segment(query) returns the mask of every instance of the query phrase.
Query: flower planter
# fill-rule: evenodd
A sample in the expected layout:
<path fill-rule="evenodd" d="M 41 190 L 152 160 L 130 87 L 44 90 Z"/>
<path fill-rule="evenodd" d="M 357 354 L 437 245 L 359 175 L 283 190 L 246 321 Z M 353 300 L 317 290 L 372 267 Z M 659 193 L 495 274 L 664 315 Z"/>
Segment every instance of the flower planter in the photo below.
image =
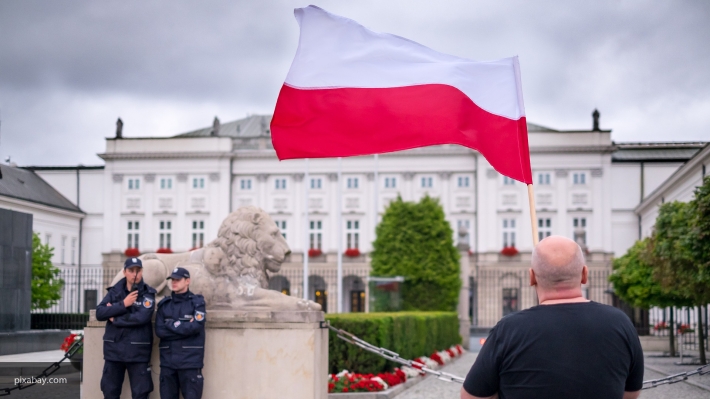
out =
<path fill-rule="evenodd" d="M 519 251 L 513 246 L 508 246 L 510 247 L 504 247 L 501 251 L 500 253 L 505 256 L 512 257 L 516 255 L 518 255 Z"/>
<path fill-rule="evenodd" d="M 352 258 L 359 257 L 361 253 L 360 253 L 359 249 L 355 248 L 349 248 L 343 253 L 347 256 Z"/>
<path fill-rule="evenodd" d="M 127 257 L 136 257 L 140 256 L 140 252 L 138 248 L 128 248 L 124 251 L 124 255 Z"/>
<path fill-rule="evenodd" d="M 82 371 L 83 361 L 83 353 L 77 353 L 72 357 L 70 359 L 71 365 L 78 371 Z"/>
<path fill-rule="evenodd" d="M 316 257 L 322 255 L 322 250 L 315 248 L 311 248 L 313 249 L 309 249 L 308 254 L 309 257 Z"/>
<path fill-rule="evenodd" d="M 156 252 L 156 253 L 165 254 L 169 254 L 173 253 L 172 249 L 170 248 L 159 248 Z"/>

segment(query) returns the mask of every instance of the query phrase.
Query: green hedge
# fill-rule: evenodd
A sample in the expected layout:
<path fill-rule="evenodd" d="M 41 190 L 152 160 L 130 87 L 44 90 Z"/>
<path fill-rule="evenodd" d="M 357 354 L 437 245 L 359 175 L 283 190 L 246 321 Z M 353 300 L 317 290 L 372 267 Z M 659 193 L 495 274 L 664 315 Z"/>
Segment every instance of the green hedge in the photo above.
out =
<path fill-rule="evenodd" d="M 427 356 L 436 351 L 444 349 L 461 342 L 457 313 L 451 312 L 398 312 L 396 313 L 367 313 L 327 314 L 326 318 L 332 326 L 345 330 L 374 345 L 394 351 L 406 359 L 412 359 L 423 355 Z M 396 364 L 339 339 L 331 330 L 329 338 L 329 369 L 331 373 L 337 373 L 344 369 L 359 373 L 377 373 L 391 370 Z"/>

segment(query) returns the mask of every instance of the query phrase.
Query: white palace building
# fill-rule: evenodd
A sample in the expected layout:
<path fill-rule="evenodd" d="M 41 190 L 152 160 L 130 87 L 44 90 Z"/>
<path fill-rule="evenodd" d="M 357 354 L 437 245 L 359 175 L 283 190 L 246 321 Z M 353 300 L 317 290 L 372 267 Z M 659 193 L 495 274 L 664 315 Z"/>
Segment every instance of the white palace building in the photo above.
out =
<path fill-rule="evenodd" d="M 105 165 L 92 167 L 28 167 L 80 209 L 81 223 L 71 232 L 52 232 L 50 225 L 35 226 L 41 237 L 51 237 L 53 247 L 77 239 L 81 260 L 71 265 L 61 258 L 54 261 L 66 269 L 82 267 L 85 277 L 90 269 L 113 270 L 121 265 L 127 248 L 138 248 L 142 254 L 168 248 L 176 253 L 201 246 L 215 238 L 219 225 L 230 211 L 252 204 L 266 210 L 278 224 L 293 252 L 276 278 L 272 276 L 272 288 L 302 297 L 303 254 L 315 248 L 323 254 L 310 257 L 309 297 L 325 305 L 328 311 L 336 311 L 336 266 L 338 239 L 344 249 L 359 249 L 359 256 L 343 256 L 343 311 L 366 311 L 370 252 L 377 221 L 389 202 L 399 196 L 411 202 L 428 195 L 439 199 L 458 241 L 471 247 L 464 261 L 474 326 L 492 326 L 506 313 L 535 305 L 535 296 L 526 281 L 532 241 L 526 186 L 498 174 L 480 153 L 460 146 L 446 145 L 385 154 L 342 159 L 342 179 L 338 181 L 338 159 L 311 159 L 305 180 L 306 160 L 279 161 L 271 145 L 269 115 L 254 115 L 222 125 L 216 117 L 212 126 L 170 137 L 123 137 L 120 122 L 115 137 L 107 138 L 105 151 L 99 155 Z M 560 131 L 528 123 L 530 148 L 540 237 L 554 234 L 572 237 L 584 246 L 592 274 L 587 289 L 588 298 L 605 303 L 613 303 L 606 279 L 614 256 L 622 255 L 634 242 L 651 229 L 641 212 L 652 213 L 659 202 L 657 191 L 675 188 L 670 179 L 685 179 L 682 167 L 688 162 L 700 171 L 709 161 L 707 143 L 614 143 L 609 130 L 598 129 L 598 113 L 590 130 Z M 91 306 L 103 290 L 96 281 L 82 281 L 81 291 L 66 294 L 74 301 L 73 310 Z M 500 250 L 513 245 L 519 253 L 509 257 Z M 342 209 L 343 233 L 338 235 L 338 208 Z M 342 187 L 342 202 L 337 201 L 337 185 Z M 308 226 L 303 225 L 306 210 L 310 216 Z"/>

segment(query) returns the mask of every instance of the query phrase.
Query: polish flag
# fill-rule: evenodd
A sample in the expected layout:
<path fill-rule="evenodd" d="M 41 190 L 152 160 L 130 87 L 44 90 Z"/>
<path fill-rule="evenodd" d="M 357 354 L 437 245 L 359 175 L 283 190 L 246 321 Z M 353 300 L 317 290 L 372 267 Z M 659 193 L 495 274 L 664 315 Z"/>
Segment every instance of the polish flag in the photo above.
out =
<path fill-rule="evenodd" d="M 315 6 L 295 9 L 295 15 L 300 27 L 300 38 L 296 55 L 279 95 L 271 124 L 272 140 L 279 159 L 341 157 L 375 154 L 443 144 L 456 144 L 478 150 L 499 173 L 528 184 L 532 184 L 526 122 L 517 57 L 485 62 L 479 62 L 440 53 L 402 37 L 370 31 L 355 21 L 329 13 Z"/>

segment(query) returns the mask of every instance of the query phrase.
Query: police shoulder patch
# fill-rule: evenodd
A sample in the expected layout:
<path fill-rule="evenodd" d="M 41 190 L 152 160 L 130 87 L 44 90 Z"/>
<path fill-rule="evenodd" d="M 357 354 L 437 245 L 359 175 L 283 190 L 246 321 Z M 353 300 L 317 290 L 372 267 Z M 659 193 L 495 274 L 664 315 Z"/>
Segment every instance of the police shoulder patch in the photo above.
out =
<path fill-rule="evenodd" d="M 143 306 L 146 308 L 150 308 L 153 306 L 154 300 L 151 298 L 145 297 L 143 300 Z"/>
<path fill-rule="evenodd" d="M 195 313 L 195 320 L 199 322 L 205 320 L 205 312 L 197 311 Z"/>

